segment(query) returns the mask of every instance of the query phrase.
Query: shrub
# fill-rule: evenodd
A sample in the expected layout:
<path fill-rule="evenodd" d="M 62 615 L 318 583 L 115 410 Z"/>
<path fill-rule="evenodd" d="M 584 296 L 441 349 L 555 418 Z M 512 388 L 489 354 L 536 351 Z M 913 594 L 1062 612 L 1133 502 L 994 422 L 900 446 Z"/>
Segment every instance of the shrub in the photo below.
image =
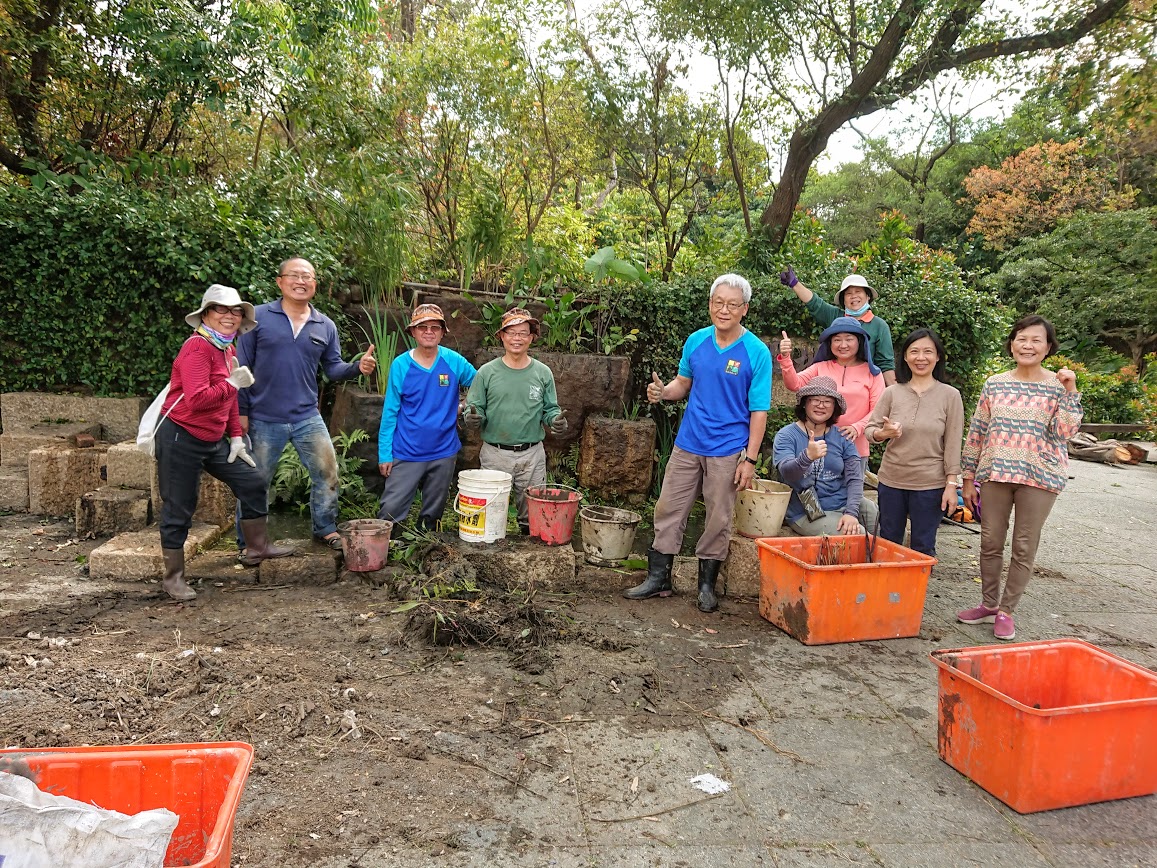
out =
<path fill-rule="evenodd" d="M 1157 389 L 1143 385 L 1134 367 L 1127 365 L 1115 372 L 1103 373 L 1091 371 L 1084 365 L 1058 354 L 1049 359 L 1048 366 L 1054 370 L 1066 365 L 1075 372 L 1077 377 L 1077 387 L 1081 394 L 1085 422 L 1108 424 L 1147 424 L 1152 428 L 1157 420 Z"/>

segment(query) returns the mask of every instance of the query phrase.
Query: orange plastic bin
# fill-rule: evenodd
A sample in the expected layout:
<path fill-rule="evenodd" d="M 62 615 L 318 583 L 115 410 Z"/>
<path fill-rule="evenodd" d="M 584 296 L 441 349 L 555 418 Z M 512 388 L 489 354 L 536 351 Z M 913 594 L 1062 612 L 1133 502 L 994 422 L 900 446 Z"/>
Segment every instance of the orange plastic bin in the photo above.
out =
<path fill-rule="evenodd" d="M 867 563 L 865 536 L 830 537 L 832 545 L 842 546 L 842 563 L 828 566 L 817 566 L 824 537 L 778 537 L 757 539 L 761 570 L 759 615 L 808 646 L 915 636 L 919 633 L 930 572 L 937 560 L 882 538 L 876 538 L 872 563 Z"/>
<path fill-rule="evenodd" d="M 1028 813 L 1156 793 L 1157 780 L 1157 674 L 1078 639 L 1059 639 L 1006 645 L 934 651 L 930 657 L 939 669 L 939 704 L 938 747 L 940 758 L 1016 811 Z"/>
<path fill-rule="evenodd" d="M 253 747 L 242 742 L 217 743 L 1 750 L 0 754 L 19 757 L 28 763 L 41 790 L 132 815 L 150 809 L 167 808 L 181 817 L 166 852 L 164 866 L 194 866 L 198 868 L 229 868 L 235 815 L 253 757 Z"/>

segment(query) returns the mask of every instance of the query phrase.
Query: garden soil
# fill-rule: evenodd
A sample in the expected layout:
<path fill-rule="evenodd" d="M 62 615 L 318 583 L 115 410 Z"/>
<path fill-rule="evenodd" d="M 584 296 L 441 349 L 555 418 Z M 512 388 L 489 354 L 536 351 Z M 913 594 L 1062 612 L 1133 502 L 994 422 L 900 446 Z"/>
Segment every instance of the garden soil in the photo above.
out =
<path fill-rule="evenodd" d="M 1153 797 L 1017 816 L 936 757 L 936 678 L 929 651 L 992 642 L 990 630 L 955 624 L 951 614 L 978 599 L 976 535 L 946 526 L 918 638 L 806 647 L 759 619 L 756 601 L 726 598 L 715 616 L 697 612 L 692 594 L 628 604 L 618 593 L 642 575 L 581 567 L 573 585 L 513 595 L 494 588 L 401 611 L 390 582 L 374 586 L 346 572 L 336 584 L 262 586 L 245 570 L 205 583 L 193 604 L 170 603 L 155 584 L 98 582 L 85 576 L 83 561 L 97 542 L 75 539 L 68 522 L 0 515 L 0 740 L 19 747 L 241 740 L 253 744 L 257 757 L 238 811 L 232 865 L 267 868 L 415 866 L 662 865 L 951 865 L 995 861 L 1023 865 L 1156 865 L 1157 823 Z M 1074 634 L 1149 667 L 1156 666 L 1157 574 L 1143 558 L 1157 495 L 1151 467 L 1136 476 L 1082 464 L 1086 499 L 1070 498 L 1086 526 L 1073 525 L 1059 503 L 1049 550 L 1066 560 L 1043 564 L 1018 613 L 1018 640 Z M 701 793 L 689 780 L 705 772 L 732 783 L 727 794 Z M 1083 539 L 1102 539 L 1101 521 L 1113 542 L 1081 563 Z"/>

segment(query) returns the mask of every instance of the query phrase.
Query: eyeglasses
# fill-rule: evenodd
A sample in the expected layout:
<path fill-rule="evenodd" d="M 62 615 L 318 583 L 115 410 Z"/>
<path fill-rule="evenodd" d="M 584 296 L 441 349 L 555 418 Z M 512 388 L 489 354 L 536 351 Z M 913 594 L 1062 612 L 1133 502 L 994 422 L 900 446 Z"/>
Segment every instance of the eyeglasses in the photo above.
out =
<path fill-rule="evenodd" d="M 531 337 L 531 331 L 520 331 L 516 332 L 508 329 L 502 332 L 508 337 L 526 339 Z"/>
<path fill-rule="evenodd" d="M 243 317 L 245 312 L 243 306 L 236 306 L 232 307 L 216 304 L 210 304 L 206 309 L 223 316 L 227 315 L 231 315 L 239 317 Z"/>
<path fill-rule="evenodd" d="M 712 299 L 710 306 L 713 311 L 721 311 L 725 309 L 732 313 L 737 312 L 746 306 L 746 302 L 727 302 L 717 299 Z"/>
<path fill-rule="evenodd" d="M 423 332 L 430 331 L 441 331 L 444 327 L 439 323 L 423 323 L 413 326 L 414 330 Z"/>
<path fill-rule="evenodd" d="M 835 400 L 829 397 L 809 396 L 808 400 L 814 405 L 819 406 L 831 406 L 835 404 Z"/>
<path fill-rule="evenodd" d="M 290 280 L 299 280 L 307 283 L 316 281 L 316 277 L 314 274 L 306 272 L 295 272 L 286 272 L 279 275 Z"/>

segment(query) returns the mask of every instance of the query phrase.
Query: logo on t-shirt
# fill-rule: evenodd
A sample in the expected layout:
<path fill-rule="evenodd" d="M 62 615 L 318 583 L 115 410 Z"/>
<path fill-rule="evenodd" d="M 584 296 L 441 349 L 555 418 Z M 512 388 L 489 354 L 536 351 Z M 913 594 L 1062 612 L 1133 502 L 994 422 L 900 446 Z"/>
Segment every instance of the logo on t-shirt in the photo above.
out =
<path fill-rule="evenodd" d="M 732 375 L 736 375 L 739 373 L 740 365 L 740 360 L 727 360 L 726 373 Z"/>
<path fill-rule="evenodd" d="M 443 373 L 439 375 L 439 387 L 448 387 L 450 384 L 450 378 L 448 374 Z"/>
<path fill-rule="evenodd" d="M 536 402 L 541 400 L 543 390 L 541 384 L 535 384 L 530 386 L 528 394 L 528 397 L 531 402 Z"/>

